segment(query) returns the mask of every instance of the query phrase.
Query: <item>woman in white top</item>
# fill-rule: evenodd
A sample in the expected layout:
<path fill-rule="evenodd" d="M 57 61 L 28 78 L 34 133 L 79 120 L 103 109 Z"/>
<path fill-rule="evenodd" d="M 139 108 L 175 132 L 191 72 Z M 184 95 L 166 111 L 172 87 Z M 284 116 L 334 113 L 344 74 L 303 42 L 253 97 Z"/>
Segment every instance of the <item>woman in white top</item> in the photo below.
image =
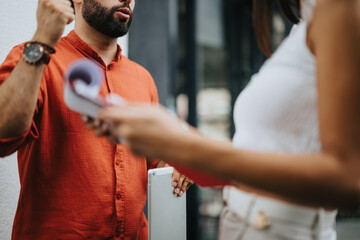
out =
<path fill-rule="evenodd" d="M 111 121 L 114 127 L 111 138 L 121 136 L 134 153 L 164 160 L 233 181 L 238 188 L 228 187 L 224 189 L 224 196 L 227 206 L 222 214 L 220 230 L 220 239 L 243 239 L 247 240 L 274 239 L 336 239 L 334 224 L 337 207 L 356 208 L 360 206 L 360 56 L 360 0 L 339 1 L 335 0 L 317 0 L 316 9 L 314 0 L 305 0 L 301 2 L 304 21 L 300 23 L 255 76 L 247 87 L 240 95 L 236 103 L 234 116 L 236 127 L 233 145 L 204 138 L 192 130 L 186 132 L 177 119 L 169 114 L 164 109 L 154 106 L 128 103 L 124 106 L 108 108 L 100 112 L 99 118 L 105 121 Z M 97 129 L 95 134 L 102 135 L 102 130 Z"/>

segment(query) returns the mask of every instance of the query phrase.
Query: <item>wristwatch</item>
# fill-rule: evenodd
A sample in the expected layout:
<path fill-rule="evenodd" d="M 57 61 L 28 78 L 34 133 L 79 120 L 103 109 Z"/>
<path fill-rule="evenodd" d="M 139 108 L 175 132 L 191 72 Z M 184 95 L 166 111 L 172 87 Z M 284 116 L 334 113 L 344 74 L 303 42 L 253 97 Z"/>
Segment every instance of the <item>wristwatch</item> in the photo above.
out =
<path fill-rule="evenodd" d="M 50 60 L 50 54 L 56 53 L 54 52 L 56 51 L 52 47 L 40 42 L 34 41 L 30 42 L 27 42 L 24 47 L 23 53 L 23 57 L 26 62 L 32 65 L 48 64 Z"/>

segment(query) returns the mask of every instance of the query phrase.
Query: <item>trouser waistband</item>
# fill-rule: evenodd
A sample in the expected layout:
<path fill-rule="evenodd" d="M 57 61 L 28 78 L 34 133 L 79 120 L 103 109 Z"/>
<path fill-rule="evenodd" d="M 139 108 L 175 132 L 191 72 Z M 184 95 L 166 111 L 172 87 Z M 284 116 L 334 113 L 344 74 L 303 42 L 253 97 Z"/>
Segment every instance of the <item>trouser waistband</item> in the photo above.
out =
<path fill-rule="evenodd" d="M 277 200 L 259 196 L 242 191 L 234 187 L 225 187 L 223 191 L 223 198 L 227 206 L 240 217 L 244 218 L 252 224 L 257 224 L 260 220 L 260 228 L 261 226 L 261 217 L 267 216 L 270 220 L 272 218 L 311 228 L 315 227 L 323 229 L 328 228 L 334 228 L 335 220 L 337 212 L 336 210 L 332 211 L 327 211 L 321 208 L 317 209 L 302 206 L 284 202 Z"/>

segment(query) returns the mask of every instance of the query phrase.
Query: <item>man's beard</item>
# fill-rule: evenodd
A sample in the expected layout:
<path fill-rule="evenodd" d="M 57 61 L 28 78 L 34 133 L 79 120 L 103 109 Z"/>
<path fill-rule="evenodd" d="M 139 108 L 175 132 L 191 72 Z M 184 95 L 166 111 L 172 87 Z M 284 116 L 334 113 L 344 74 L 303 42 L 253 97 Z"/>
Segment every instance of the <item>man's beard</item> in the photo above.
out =
<path fill-rule="evenodd" d="M 95 0 L 86 0 L 83 2 L 82 15 L 86 22 L 92 27 L 101 33 L 108 36 L 113 38 L 117 38 L 123 36 L 127 33 L 132 21 L 132 15 L 131 13 L 128 23 L 127 20 L 123 18 L 114 18 L 114 14 L 118 8 L 123 7 L 129 7 L 127 3 L 122 6 L 116 6 L 110 9 L 108 9 L 103 6 Z"/>

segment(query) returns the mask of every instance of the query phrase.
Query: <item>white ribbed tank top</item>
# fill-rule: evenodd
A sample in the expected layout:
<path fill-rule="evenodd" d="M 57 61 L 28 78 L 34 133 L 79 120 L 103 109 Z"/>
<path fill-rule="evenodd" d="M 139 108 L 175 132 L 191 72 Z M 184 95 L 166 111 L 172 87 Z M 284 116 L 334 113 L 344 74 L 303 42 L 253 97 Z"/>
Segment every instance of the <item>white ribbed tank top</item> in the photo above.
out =
<path fill-rule="evenodd" d="M 304 21 L 293 27 L 291 33 L 283 42 L 270 59 L 265 62 L 258 73 L 254 75 L 248 85 L 239 96 L 234 107 L 234 118 L 236 130 L 233 140 L 233 146 L 237 148 L 258 151 L 292 153 L 312 153 L 320 151 L 320 147 L 317 106 L 317 95 L 315 71 L 315 59 L 306 44 L 307 23 L 310 19 L 315 5 L 315 0 L 302 1 L 302 15 Z"/>

